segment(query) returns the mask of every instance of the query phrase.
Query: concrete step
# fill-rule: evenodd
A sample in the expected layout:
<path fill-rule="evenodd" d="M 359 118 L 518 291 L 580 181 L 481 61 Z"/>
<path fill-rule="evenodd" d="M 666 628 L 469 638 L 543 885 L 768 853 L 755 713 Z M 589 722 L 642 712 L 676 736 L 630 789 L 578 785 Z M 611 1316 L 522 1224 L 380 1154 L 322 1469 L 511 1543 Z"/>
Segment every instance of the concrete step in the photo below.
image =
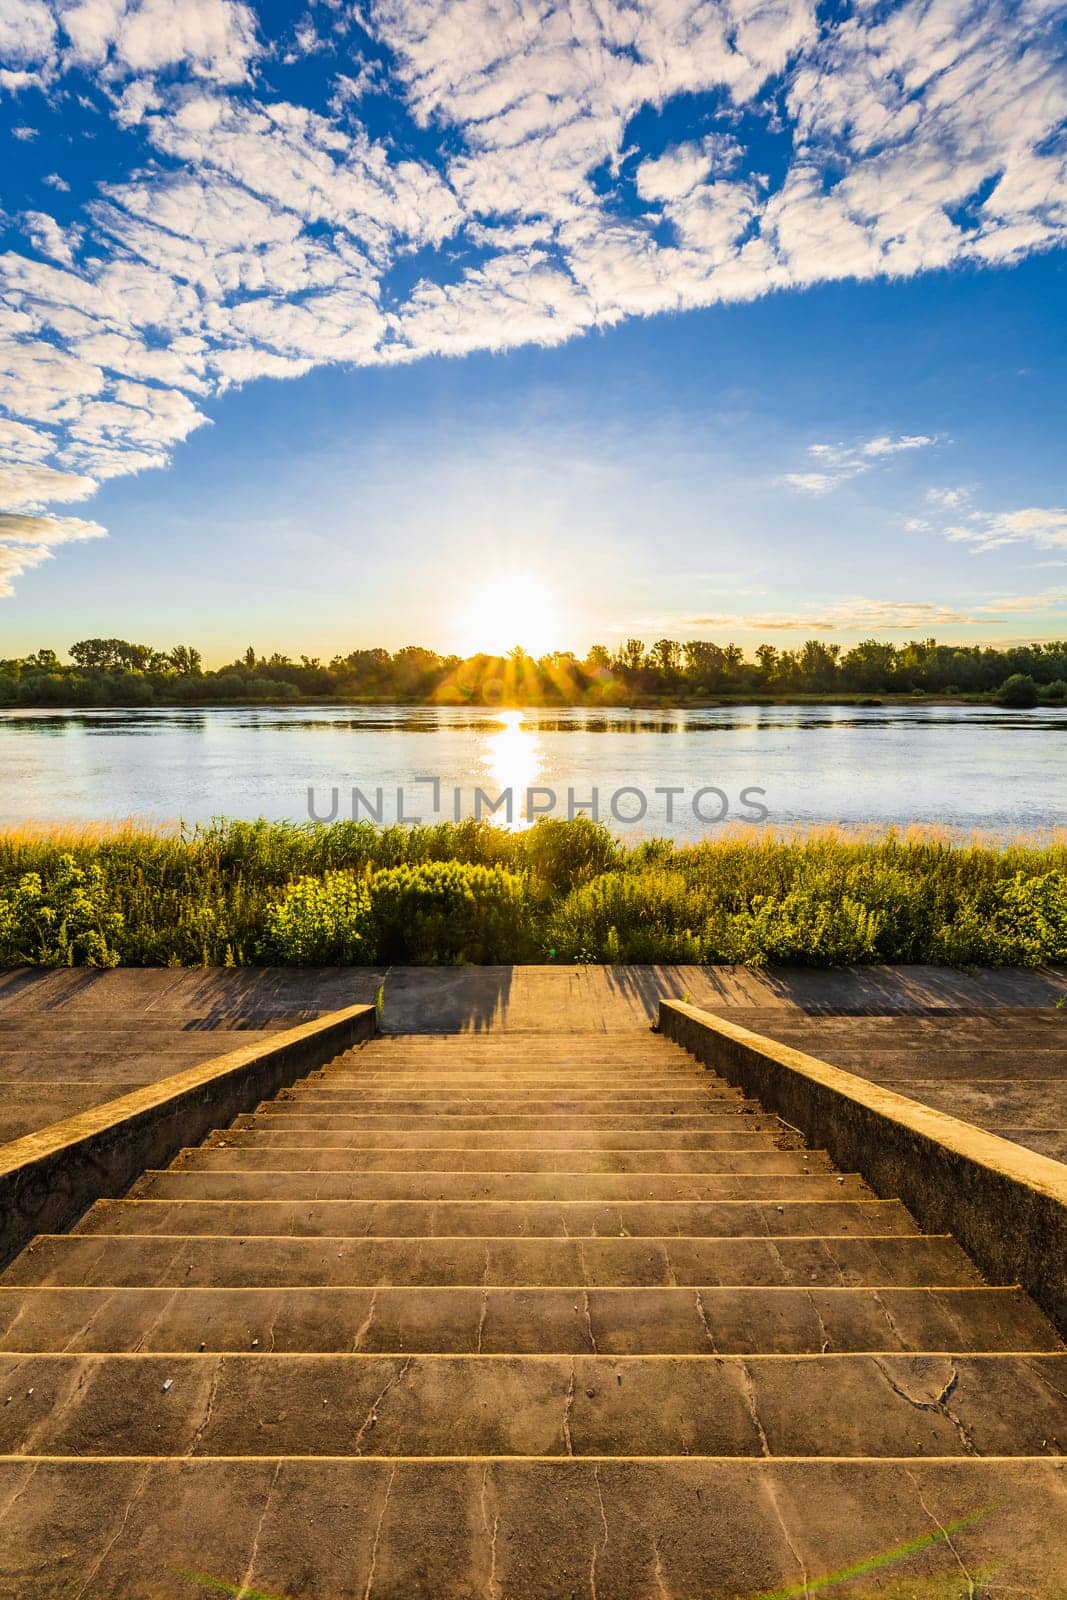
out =
<path fill-rule="evenodd" d="M 577 1237 L 818 1237 L 824 1235 L 880 1236 L 915 1233 L 915 1223 L 897 1200 L 763 1201 L 523 1201 L 173 1200 L 130 1199 L 97 1201 L 78 1222 L 75 1232 L 258 1235 L 297 1234 L 312 1237 Z"/>
<path fill-rule="evenodd" d="M 887 1457 L 1056 1455 L 1067 1440 L 1067 1356 L 1056 1354 L 754 1356 L 282 1355 L 255 1352 L 236 1354 L 37 1354 L 0 1356 L 0 1454 L 53 1456 L 600 1456 Z"/>
<path fill-rule="evenodd" d="M 527 1130 L 530 1134 L 571 1129 L 654 1130 L 720 1130 L 736 1125 L 739 1117 L 749 1116 L 756 1128 L 770 1125 L 770 1121 L 750 1105 L 723 1112 L 631 1113 L 624 1111 L 578 1112 L 541 1115 L 508 1110 L 497 1113 L 448 1115 L 449 1125 L 473 1131 Z M 311 1120 L 317 1117 L 335 1126 L 387 1127 L 398 1130 L 440 1125 L 442 1118 L 437 1114 L 357 1112 L 338 1108 L 311 1110 L 312 1101 L 295 1099 L 265 1103 L 258 1107 L 256 1114 L 267 1120 Z"/>
<path fill-rule="evenodd" d="M 114 1199 L 95 1204 L 70 1234 L 38 1237 L 0 1279 L 0 1600 L 179 1600 L 208 1589 L 248 1597 L 360 1595 L 366 1600 L 678 1600 L 800 1596 L 870 1571 L 880 1595 L 904 1598 L 892 1562 L 906 1559 L 907 1600 L 949 1573 L 952 1600 L 975 1600 L 994 1551 L 996 1584 L 1021 1600 L 1065 1600 L 1051 1550 L 1067 1507 L 1062 1471 L 1067 1355 L 1054 1330 L 1017 1286 L 988 1287 L 951 1238 L 923 1236 L 899 1200 L 873 1198 L 865 1185 L 662 1038 L 637 1033 L 590 1038 L 510 1034 L 377 1040 L 344 1055 Z M 987 1548 L 973 1531 L 1008 1505 L 1014 1519 Z"/>
<path fill-rule="evenodd" d="M 309 1141 L 324 1147 L 333 1143 L 368 1148 L 464 1148 L 474 1150 L 499 1149 L 527 1136 L 529 1130 L 509 1130 L 498 1128 L 461 1129 L 452 1122 L 446 1129 L 436 1125 L 411 1128 L 362 1126 L 348 1117 L 256 1114 L 237 1117 L 231 1130 L 234 1134 L 247 1132 L 304 1143 Z M 586 1126 L 536 1129 L 536 1148 L 544 1152 L 559 1149 L 622 1150 L 661 1150 L 775 1149 L 781 1139 L 791 1147 L 798 1141 L 783 1125 L 770 1118 L 727 1117 L 711 1130 L 647 1129 L 590 1128 Z"/>
<path fill-rule="evenodd" d="M 16 1352 L 319 1352 L 645 1355 L 941 1351 L 967 1352 L 1058 1351 L 1063 1347 L 1053 1328 L 1021 1291 L 1007 1288 L 928 1289 L 687 1287 L 681 1288 L 285 1287 L 275 1285 L 255 1289 L 139 1287 L 0 1289 L 0 1350 Z"/>
<path fill-rule="evenodd" d="M 176 1170 L 149 1171 L 132 1187 L 129 1197 L 143 1199 L 270 1201 L 486 1201 L 503 1202 L 770 1201 L 778 1203 L 835 1201 L 845 1198 L 874 1198 L 868 1186 L 856 1175 L 705 1174 L 489 1173 L 423 1171 L 371 1172 L 336 1170 L 280 1170 L 187 1169 L 184 1165 Z"/>
<path fill-rule="evenodd" d="M 39 1236 L 0 1276 L 3 1285 L 147 1285 L 185 1287 L 440 1285 L 501 1286 L 667 1287 L 703 1285 L 789 1287 L 981 1287 L 982 1280 L 970 1260 L 948 1236 L 893 1234 L 749 1237 L 428 1237 L 250 1236 L 81 1233 Z"/>
<path fill-rule="evenodd" d="M 744 1106 L 754 1113 L 760 1109 L 755 1101 L 745 1100 L 735 1091 L 700 1090 L 682 1095 L 671 1095 L 632 1093 L 626 1096 L 595 1094 L 580 1096 L 541 1096 L 518 1092 L 504 1092 L 489 1096 L 462 1093 L 442 1099 L 438 1092 L 408 1092 L 402 1097 L 380 1096 L 354 1088 L 325 1085 L 301 1085 L 278 1097 L 275 1105 L 292 1105 L 319 1115 L 323 1110 L 391 1117 L 421 1116 L 444 1120 L 459 1116 L 468 1117 L 513 1116 L 546 1118 L 603 1116 L 605 1104 L 610 1103 L 621 1117 L 650 1114 L 660 1116 L 736 1113 Z"/>
<path fill-rule="evenodd" d="M 229 1131 L 202 1147 L 182 1152 L 177 1159 L 184 1170 L 214 1171 L 253 1170 L 402 1172 L 406 1171 L 530 1173 L 761 1174 L 827 1173 L 831 1167 L 825 1152 L 764 1149 L 732 1151 L 542 1151 L 511 1147 L 491 1149 L 368 1149 L 332 1142 L 310 1143 L 317 1136 Z"/>
<path fill-rule="evenodd" d="M 192 1600 L 209 1593 L 316 1600 L 326 1596 L 440 1600 L 567 1600 L 596 1594 L 602 1600 L 802 1594 L 836 1573 L 866 1569 L 865 1590 L 889 1600 L 955 1600 L 982 1592 L 965 1574 L 996 1572 L 996 1593 L 1019 1600 L 1063 1600 L 1063 1539 L 1067 1499 L 1062 1472 L 1054 1461 L 954 1460 L 543 1460 L 195 1459 L 0 1461 L 5 1547 L 0 1596 L 13 1600 Z M 853 1582 L 841 1589 L 851 1599 L 863 1591 Z"/>

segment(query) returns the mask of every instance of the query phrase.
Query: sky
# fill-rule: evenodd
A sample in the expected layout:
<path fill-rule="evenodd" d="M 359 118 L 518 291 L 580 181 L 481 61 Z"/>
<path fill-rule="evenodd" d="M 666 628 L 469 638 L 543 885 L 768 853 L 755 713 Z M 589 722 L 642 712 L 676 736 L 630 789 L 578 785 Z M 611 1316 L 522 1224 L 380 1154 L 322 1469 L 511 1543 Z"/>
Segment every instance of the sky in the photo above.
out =
<path fill-rule="evenodd" d="M 578 650 L 632 636 L 775 641 L 928 637 L 975 642 L 1067 637 L 1067 49 L 1067 8 L 1043 1 L 809 5 L 805 0 L 450 0 L 238 4 L 238 0 L 0 0 L 0 657 L 98 634 L 199 646 L 210 662 L 256 647 L 325 656 L 372 644 L 473 650 L 483 633 Z"/>

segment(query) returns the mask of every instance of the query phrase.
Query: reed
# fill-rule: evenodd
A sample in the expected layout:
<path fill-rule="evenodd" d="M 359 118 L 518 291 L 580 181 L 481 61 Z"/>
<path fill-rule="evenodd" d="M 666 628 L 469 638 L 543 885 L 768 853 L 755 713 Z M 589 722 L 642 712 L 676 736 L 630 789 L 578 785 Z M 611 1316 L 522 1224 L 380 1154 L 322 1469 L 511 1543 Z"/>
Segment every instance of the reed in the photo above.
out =
<path fill-rule="evenodd" d="M 403 827 L 223 821 L 190 830 L 127 819 L 113 824 L 22 826 L 0 832 L 0 964 L 237 965 L 300 962 L 312 950 L 323 964 L 383 959 L 427 963 L 515 960 L 840 964 L 854 962 L 1039 965 L 1067 960 L 1067 835 L 995 841 L 935 829 L 770 831 L 737 826 L 693 845 L 657 838 L 623 841 L 589 820 L 547 820 L 513 833 L 482 821 Z"/>

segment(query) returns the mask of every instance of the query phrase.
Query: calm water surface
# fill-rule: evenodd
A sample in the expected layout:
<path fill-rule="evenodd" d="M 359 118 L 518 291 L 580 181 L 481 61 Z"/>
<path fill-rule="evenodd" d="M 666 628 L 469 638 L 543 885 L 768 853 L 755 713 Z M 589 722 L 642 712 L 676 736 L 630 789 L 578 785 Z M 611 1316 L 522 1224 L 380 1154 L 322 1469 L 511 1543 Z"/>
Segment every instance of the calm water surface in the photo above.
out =
<path fill-rule="evenodd" d="M 1067 709 L 1007 712 L 985 707 L 735 707 L 685 711 L 511 711 L 411 708 L 336 708 L 40 712 L 0 713 L 0 821 L 140 818 L 197 823 L 219 816 L 306 820 L 309 788 L 319 815 L 329 816 L 336 787 L 339 815 L 351 816 L 354 785 L 376 806 L 380 787 L 383 820 L 395 820 L 399 787 L 406 817 L 434 818 L 432 787 L 416 779 L 437 777 L 442 817 L 452 816 L 458 787 L 460 814 L 472 814 L 476 787 L 493 796 L 511 787 L 517 825 L 531 785 L 556 791 L 556 815 L 566 815 L 569 789 L 579 802 L 598 792 L 601 818 L 620 831 L 641 805 L 634 795 L 618 796 L 619 819 L 611 815 L 611 798 L 622 788 L 641 790 L 648 802 L 638 831 L 693 838 L 707 832 L 726 805 L 727 820 L 752 820 L 756 803 L 766 807 L 770 824 L 943 824 L 1004 834 L 1061 827 L 1067 800 Z M 670 797 L 653 791 L 670 787 L 683 791 Z"/>

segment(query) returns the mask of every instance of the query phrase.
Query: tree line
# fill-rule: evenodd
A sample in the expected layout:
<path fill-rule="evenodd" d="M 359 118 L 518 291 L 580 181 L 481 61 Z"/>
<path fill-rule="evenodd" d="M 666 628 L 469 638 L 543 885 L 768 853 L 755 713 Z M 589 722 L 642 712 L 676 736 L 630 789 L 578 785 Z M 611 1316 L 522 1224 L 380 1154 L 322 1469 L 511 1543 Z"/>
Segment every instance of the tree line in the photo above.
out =
<path fill-rule="evenodd" d="M 130 706 L 337 700 L 362 703 L 621 705 L 637 702 L 681 702 L 743 697 L 861 697 L 927 695 L 991 698 L 1018 706 L 1067 701 L 1067 641 L 1006 647 L 942 644 L 933 639 L 897 644 L 870 639 L 851 647 L 811 640 L 795 650 L 762 643 L 750 656 L 737 644 L 661 639 L 649 645 L 631 638 L 614 650 L 596 643 L 582 656 L 560 650 L 535 659 L 518 647 L 504 657 L 443 655 L 419 646 L 357 649 L 331 658 L 259 654 L 253 646 L 229 664 L 206 671 L 199 651 L 189 644 L 164 650 L 119 639 L 90 638 L 71 645 L 65 662 L 50 648 L 20 658 L 0 659 L 0 707 Z"/>

